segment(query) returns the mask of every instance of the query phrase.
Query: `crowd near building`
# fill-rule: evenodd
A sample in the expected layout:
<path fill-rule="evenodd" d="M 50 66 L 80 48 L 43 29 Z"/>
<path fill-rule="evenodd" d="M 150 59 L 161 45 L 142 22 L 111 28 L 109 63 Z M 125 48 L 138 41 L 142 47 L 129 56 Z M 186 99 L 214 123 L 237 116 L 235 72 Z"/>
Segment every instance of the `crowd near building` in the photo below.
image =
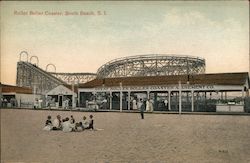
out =
<path fill-rule="evenodd" d="M 96 73 L 66 74 L 46 71 L 38 66 L 38 58 L 33 56 L 28 60 L 28 55 L 26 51 L 27 61 L 22 61 L 20 56 L 20 60 L 17 64 L 17 86 L 13 86 L 1 84 L 1 106 L 5 108 L 12 107 L 22 108 L 57 109 L 101 110 L 110 111 L 138 111 L 138 101 L 143 101 L 146 107 L 145 111 L 152 112 L 160 111 L 165 112 L 250 112 L 249 87 L 249 76 L 248 72 L 229 73 L 215 73 L 211 74 L 205 73 L 205 60 L 197 57 L 168 55 L 148 55 L 127 57 L 113 60 L 101 66 Z M 37 64 L 31 63 L 31 58 L 37 58 Z M 58 76 L 66 75 L 59 79 Z M 70 77 L 65 76 L 70 74 Z"/>

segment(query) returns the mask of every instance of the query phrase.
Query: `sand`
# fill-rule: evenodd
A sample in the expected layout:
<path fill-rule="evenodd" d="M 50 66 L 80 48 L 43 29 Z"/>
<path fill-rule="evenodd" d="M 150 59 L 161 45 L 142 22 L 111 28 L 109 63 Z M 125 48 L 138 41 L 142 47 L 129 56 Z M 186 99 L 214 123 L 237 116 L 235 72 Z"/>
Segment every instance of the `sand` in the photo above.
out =
<path fill-rule="evenodd" d="M 128 113 L 96 112 L 92 113 L 88 112 L 52 111 L 44 111 L 1 109 L 1 162 L 42 162 L 46 163 L 50 162 L 63 163 L 85 162 L 89 163 L 94 162 L 139 162 L 153 163 L 170 162 L 210 162 L 214 163 L 225 162 L 250 162 L 250 116 L 208 115 L 190 115 L 164 114 L 146 114 L 144 120 L 140 119 L 139 113 Z M 85 131 L 77 133 L 65 133 L 61 131 L 42 131 L 47 115 L 51 115 L 54 119 L 58 113 L 63 117 L 73 115 L 77 121 L 81 120 L 83 115 L 88 116 L 93 113 L 95 121 L 95 128 L 101 129 L 97 131 Z"/>

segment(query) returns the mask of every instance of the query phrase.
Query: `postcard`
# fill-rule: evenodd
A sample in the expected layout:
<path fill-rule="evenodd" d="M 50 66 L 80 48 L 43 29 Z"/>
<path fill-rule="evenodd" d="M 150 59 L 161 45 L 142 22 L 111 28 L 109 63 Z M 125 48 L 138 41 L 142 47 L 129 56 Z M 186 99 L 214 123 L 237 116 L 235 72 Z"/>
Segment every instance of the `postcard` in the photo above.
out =
<path fill-rule="evenodd" d="M 1 163 L 32 162 L 56 162 L 60 163 L 91 162 L 132 162 L 148 162 L 250 162 L 249 124 L 250 120 L 249 75 L 250 68 L 249 37 L 249 1 L 244 1 L 1 1 L 1 54 L 0 76 L 1 82 Z"/>

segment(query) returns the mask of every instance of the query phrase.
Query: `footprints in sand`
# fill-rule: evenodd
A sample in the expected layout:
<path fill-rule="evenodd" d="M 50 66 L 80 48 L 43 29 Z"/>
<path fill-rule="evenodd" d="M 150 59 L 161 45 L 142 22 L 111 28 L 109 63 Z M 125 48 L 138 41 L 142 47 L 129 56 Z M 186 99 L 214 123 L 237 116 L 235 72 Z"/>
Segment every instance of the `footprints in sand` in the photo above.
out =
<path fill-rule="evenodd" d="M 220 150 L 222 149 L 218 150 L 219 153 L 228 153 L 228 150 L 224 149 Z"/>

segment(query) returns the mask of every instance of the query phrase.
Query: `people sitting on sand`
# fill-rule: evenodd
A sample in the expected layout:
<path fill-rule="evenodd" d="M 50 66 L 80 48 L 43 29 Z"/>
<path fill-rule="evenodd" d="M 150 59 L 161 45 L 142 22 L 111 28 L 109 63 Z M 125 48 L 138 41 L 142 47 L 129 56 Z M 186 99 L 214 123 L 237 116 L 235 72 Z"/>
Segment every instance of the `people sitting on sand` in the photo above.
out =
<path fill-rule="evenodd" d="M 62 131 L 65 132 L 69 132 L 74 131 L 75 125 L 71 123 L 70 122 L 68 117 L 67 116 L 62 124 Z"/>
<path fill-rule="evenodd" d="M 86 116 L 83 116 L 83 119 L 82 124 L 84 129 L 87 129 L 89 126 L 89 122 L 87 120 Z"/>
<path fill-rule="evenodd" d="M 93 131 L 94 127 L 94 122 L 93 115 L 88 116 L 90 117 L 89 122 L 89 127 L 86 129 L 92 129 Z"/>
<path fill-rule="evenodd" d="M 51 116 L 49 115 L 47 118 L 45 125 L 45 128 L 44 126 L 43 130 L 50 131 L 53 127 L 51 120 Z"/>
<path fill-rule="evenodd" d="M 82 122 L 78 122 L 80 123 L 76 123 L 75 127 L 75 131 L 78 132 L 80 132 L 84 130 L 84 128 Z"/>
<path fill-rule="evenodd" d="M 59 115 L 58 114 L 55 120 L 54 120 L 52 124 L 53 124 L 53 128 L 51 129 L 56 130 L 61 130 L 62 129 L 61 116 Z"/>
<path fill-rule="evenodd" d="M 50 114 L 47 118 L 45 125 L 46 126 L 42 129 L 47 131 L 54 130 L 61 130 L 65 132 L 69 132 L 74 131 L 78 132 L 82 131 L 86 129 L 90 129 L 94 130 L 94 122 L 93 115 L 90 115 L 89 118 L 89 122 L 86 117 L 87 116 L 83 116 L 83 121 L 81 122 L 75 123 L 75 120 L 72 114 L 70 119 L 67 117 L 61 121 L 61 116 L 59 115 L 57 115 L 56 120 L 55 118 L 53 122 L 51 122 L 51 118 Z"/>

